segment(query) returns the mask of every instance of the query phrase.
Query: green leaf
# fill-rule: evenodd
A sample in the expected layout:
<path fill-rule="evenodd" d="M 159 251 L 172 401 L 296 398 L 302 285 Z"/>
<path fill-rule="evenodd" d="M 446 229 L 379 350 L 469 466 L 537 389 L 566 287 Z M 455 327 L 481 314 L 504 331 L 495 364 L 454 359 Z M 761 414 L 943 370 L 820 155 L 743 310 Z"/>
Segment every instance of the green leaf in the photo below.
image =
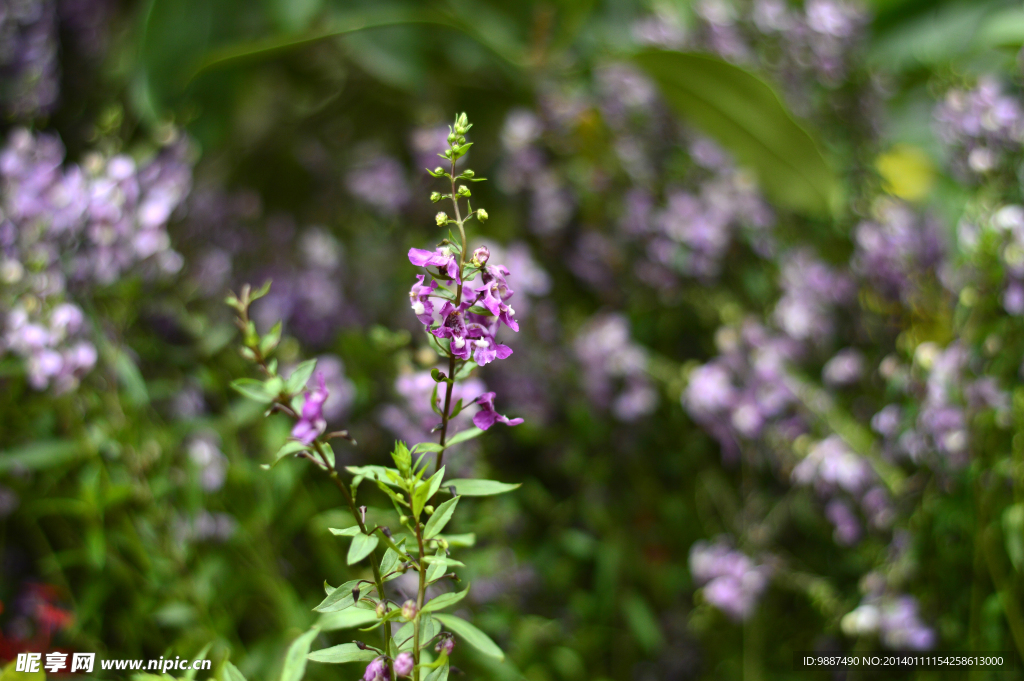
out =
<path fill-rule="evenodd" d="M 441 538 L 445 539 L 451 547 L 471 547 L 475 545 L 476 541 L 475 533 L 463 533 L 465 534 L 441 535 Z"/>
<path fill-rule="evenodd" d="M 402 477 L 410 475 L 412 463 L 411 454 L 403 441 L 396 442 L 394 451 L 392 453 L 392 457 L 396 465 L 398 471 Z"/>
<path fill-rule="evenodd" d="M 397 572 L 389 577 L 386 576 L 398 568 L 402 561 L 398 553 L 392 549 L 388 548 L 382 560 L 380 567 L 380 573 L 385 582 L 400 576 Z"/>
<path fill-rule="evenodd" d="M 432 615 L 423 613 L 420 617 L 421 633 L 420 642 L 426 648 L 426 642 L 429 641 L 441 632 L 441 624 L 434 619 Z M 406 622 L 395 634 L 393 638 L 395 645 L 400 651 L 411 650 L 413 646 L 414 622 Z"/>
<path fill-rule="evenodd" d="M 196 655 L 193 659 L 196 660 L 205 660 L 208 653 L 214 642 L 209 642 Z M 194 681 L 198 670 L 194 667 L 187 670 L 183 678 L 186 681 Z"/>
<path fill-rule="evenodd" d="M 255 401 L 263 403 L 268 403 L 273 401 L 276 395 L 267 391 L 263 382 L 255 379 L 247 378 L 240 378 L 231 382 L 231 387 L 246 397 Z"/>
<path fill-rule="evenodd" d="M 430 517 L 426 524 L 424 532 L 424 539 L 429 540 L 437 535 L 442 531 L 449 521 L 459 500 L 459 497 L 455 497 L 439 505 Z"/>
<path fill-rule="evenodd" d="M 260 352 L 266 357 L 272 350 L 276 348 L 280 341 L 282 329 L 282 324 L 279 320 L 272 328 L 260 341 Z"/>
<path fill-rule="evenodd" d="M 377 465 L 367 465 L 365 466 L 347 466 L 346 470 L 353 475 L 357 476 L 361 476 L 367 479 L 374 480 L 393 486 L 398 484 L 394 482 L 389 475 L 389 471 L 401 479 L 399 472 L 395 469 Z"/>
<path fill-rule="evenodd" d="M 462 600 L 469 592 L 468 585 L 466 589 L 460 592 L 452 592 L 441 594 L 427 602 L 422 608 L 421 612 L 433 612 L 447 608 Z"/>
<path fill-rule="evenodd" d="M 307 384 L 315 369 L 317 361 L 316 359 L 311 359 L 300 363 L 290 375 L 285 384 L 286 391 L 290 394 L 296 394 L 301 392 Z"/>
<path fill-rule="evenodd" d="M 338 664 L 352 662 L 370 662 L 379 655 L 374 651 L 370 649 L 362 650 L 354 643 L 345 643 L 328 648 L 319 650 L 309 653 L 307 657 L 310 661 L 322 663 Z"/>
<path fill-rule="evenodd" d="M 457 380 L 461 380 L 467 378 L 472 371 L 479 365 L 473 361 L 467 361 L 456 371 L 455 378 Z"/>
<path fill-rule="evenodd" d="M 445 471 L 445 467 L 443 466 L 428 479 L 428 490 L 426 497 L 429 501 L 439 489 L 442 483 Z"/>
<path fill-rule="evenodd" d="M 412 453 L 418 454 L 425 453 L 435 453 L 443 450 L 444 448 L 437 443 L 427 442 L 421 442 L 423 443 L 418 443 L 413 446 Z"/>
<path fill-rule="evenodd" d="M 424 681 L 447 681 L 449 674 L 450 665 L 448 661 L 445 661 L 442 665 L 435 669 L 431 670 L 429 674 L 424 677 Z"/>
<path fill-rule="evenodd" d="M 315 627 L 297 638 L 288 649 L 279 681 L 301 681 L 305 671 L 308 653 L 311 643 L 319 634 L 319 629 Z"/>
<path fill-rule="evenodd" d="M 424 562 L 432 566 L 438 564 L 448 567 L 465 567 L 465 564 L 460 561 L 456 560 L 445 555 L 444 556 L 443 551 L 441 555 L 433 556 L 427 556 L 424 558 Z"/>
<path fill-rule="evenodd" d="M 281 447 L 275 455 L 271 464 L 264 466 L 268 469 L 274 467 L 282 460 L 287 457 L 309 449 L 306 445 L 296 440 L 289 440 Z"/>
<path fill-rule="evenodd" d="M 360 590 L 360 598 L 368 594 L 373 587 L 373 584 L 358 580 L 351 580 L 336 588 L 331 587 L 324 585 L 329 588 L 327 596 L 319 605 L 314 608 L 314 611 L 322 613 L 338 612 L 346 609 L 355 604 L 353 597 L 353 590 L 358 586 Z"/>
<path fill-rule="evenodd" d="M 326 613 L 321 615 L 316 625 L 321 631 L 328 632 L 365 626 L 376 621 L 377 617 L 375 610 L 365 610 L 357 608 L 351 608 L 341 611 Z"/>
<path fill-rule="evenodd" d="M 361 529 L 356 525 L 344 529 L 334 528 L 328 528 L 331 533 L 336 536 L 340 536 L 353 537 L 362 533 Z"/>
<path fill-rule="evenodd" d="M 246 681 L 245 677 L 241 673 L 234 664 L 226 660 L 221 670 L 221 681 Z"/>
<path fill-rule="evenodd" d="M 426 580 L 428 584 L 432 583 L 443 576 L 446 571 L 446 565 L 441 562 L 431 562 L 426 575 Z M 438 557 L 444 557 L 445 553 L 444 549 L 438 548 L 436 555 Z"/>
<path fill-rule="evenodd" d="M 626 621 L 636 640 L 648 655 L 654 654 L 664 646 L 664 640 L 659 623 L 654 612 L 645 600 L 637 594 L 630 594 L 623 600 L 623 609 Z"/>
<path fill-rule="evenodd" d="M 348 565 L 353 565 L 369 555 L 376 547 L 379 541 L 378 537 L 374 535 L 366 535 L 361 533 L 354 536 L 348 551 L 347 560 Z"/>
<path fill-rule="evenodd" d="M 1007 508 L 1004 512 L 1002 518 L 1003 531 L 1005 538 L 1006 550 L 1013 566 L 1020 573 L 1024 573 L 1024 504 L 1018 503 Z"/>
<path fill-rule="evenodd" d="M 79 446 L 76 442 L 68 440 L 49 440 L 47 441 L 37 441 L 12 449 L 0 451 L 0 473 L 7 473 L 20 470 L 27 471 L 42 470 L 66 464 L 88 454 L 87 450 Z"/>
<path fill-rule="evenodd" d="M 475 438 L 483 434 L 484 431 L 476 427 L 472 427 L 464 431 L 457 433 L 447 440 L 446 447 L 450 447 Z"/>
<path fill-rule="evenodd" d="M 498 646 L 483 632 L 467 621 L 454 615 L 437 613 L 432 616 L 439 621 L 448 629 L 482 653 L 500 660 L 504 660 L 504 654 Z"/>
<path fill-rule="evenodd" d="M 663 50 L 646 50 L 635 55 L 634 60 L 657 84 L 666 100 L 673 109 L 733 153 L 741 163 L 752 168 L 758 176 L 762 188 L 775 202 L 796 211 L 823 216 L 829 216 L 840 201 L 840 184 L 812 136 L 795 120 L 771 86 L 748 71 L 712 56 Z"/>
<path fill-rule="evenodd" d="M 442 486 L 445 491 L 454 486 L 458 495 L 463 496 L 488 496 L 506 493 L 514 490 L 520 487 L 522 483 L 504 483 L 490 480 L 474 479 L 454 479 L 449 481 Z"/>

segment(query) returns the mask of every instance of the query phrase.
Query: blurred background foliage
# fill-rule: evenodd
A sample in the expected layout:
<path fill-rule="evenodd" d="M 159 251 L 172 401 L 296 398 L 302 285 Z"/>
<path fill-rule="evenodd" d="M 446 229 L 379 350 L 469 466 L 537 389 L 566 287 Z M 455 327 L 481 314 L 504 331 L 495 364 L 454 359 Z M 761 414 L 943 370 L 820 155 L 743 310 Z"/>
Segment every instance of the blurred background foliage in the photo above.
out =
<path fill-rule="evenodd" d="M 492 219 L 470 239 L 503 253 L 525 322 L 504 365 L 479 371 L 509 413 L 528 421 L 458 455 L 454 465 L 485 477 L 524 483 L 515 494 L 477 501 L 457 531 L 476 533 L 478 547 L 463 579 L 474 584 L 469 612 L 509 654 L 502 665 L 459 649 L 466 678 L 552 680 L 827 678 L 792 670 L 792 652 L 921 648 L 1019 651 L 1024 639 L 1019 596 L 1024 566 L 1022 304 L 1007 303 L 1015 267 L 994 235 L 965 251 L 964 224 L 988 224 L 1001 206 L 1020 203 L 1020 138 L 1012 136 L 996 160 L 958 147 L 936 110 L 948 93 L 994 76 L 1018 102 L 1024 8 L 1003 0 L 876 0 L 872 3 L 584 0 L 406 2 L 306 0 L 0 0 L 4 47 L 5 140 L 23 129 L 60 136 L 69 166 L 126 153 L 141 165 L 173 148 L 192 175 L 165 228 L 182 263 L 167 276 L 127 270 L 101 284 L 68 283 L 99 360 L 68 389 L 33 387 L 27 359 L 0 353 L 1 659 L 27 649 L 96 651 L 102 657 L 192 656 L 208 643 L 217 662 L 230 658 L 251 679 L 275 678 L 288 643 L 315 622 L 322 583 L 351 580 L 342 544 L 325 530 L 344 514 L 332 486 L 293 462 L 261 470 L 289 435 L 284 417 L 269 418 L 226 386 L 245 371 L 222 295 L 230 285 L 274 279 L 260 323 L 285 319 L 282 363 L 319 355 L 334 364 L 335 419 L 360 445 L 337 449 L 347 463 L 383 463 L 394 439 L 424 436 L 422 376 L 435 362 L 405 301 L 413 275 L 404 253 L 436 241 L 427 174 L 453 112 L 466 110 L 473 121 L 471 165 L 491 180 L 473 187 Z M 872 520 L 865 500 L 854 522 L 793 475 L 833 435 L 882 481 L 885 520 Z M 967 425 L 948 428 L 908 455 L 875 421 L 884 405 L 900 403 L 904 427 L 936 400 L 937 362 L 956 375 L 990 377 L 994 397 L 956 413 Z M 771 575 L 770 583 L 716 602 L 694 557 L 709 539 L 744 552 L 749 575 Z M 745 374 L 785 392 L 785 415 L 761 415 L 765 426 L 701 409 L 744 385 Z M 937 241 L 878 269 L 890 242 L 869 253 L 863 225 L 874 222 Z M 847 616 L 898 594 L 913 595 L 895 639 Z M 866 369 L 853 385 L 829 379 L 830 359 L 852 346 Z M 19 87 L 38 88 L 48 77 L 59 94 L 47 105 L 19 106 Z M 795 368 L 764 377 L 756 359 L 770 345 Z M 727 355 L 733 389 L 693 378 Z M 310 664 L 308 678 L 357 677 L 362 670 Z M 801 30 L 751 13 L 766 7 L 806 19 Z M 323 621 L 322 648 L 353 622 Z M 4 314 L 25 304 L 8 277 Z M 16 79 L 31 60 L 45 61 L 25 83 Z M 951 439 L 970 432 L 968 462 Z"/>

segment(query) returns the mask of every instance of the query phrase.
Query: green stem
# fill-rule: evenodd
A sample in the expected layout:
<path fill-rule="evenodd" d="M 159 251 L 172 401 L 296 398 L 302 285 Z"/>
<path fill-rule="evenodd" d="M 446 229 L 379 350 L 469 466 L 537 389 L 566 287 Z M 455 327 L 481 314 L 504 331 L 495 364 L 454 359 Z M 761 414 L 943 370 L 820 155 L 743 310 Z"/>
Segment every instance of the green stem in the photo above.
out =
<path fill-rule="evenodd" d="M 419 663 L 420 659 L 420 638 L 421 634 L 420 619 L 420 613 L 424 605 L 426 584 L 425 553 L 422 531 L 422 526 L 417 517 L 414 521 L 419 554 L 419 562 L 420 566 L 417 599 L 416 604 L 417 610 L 414 622 L 414 643 L 413 647 L 414 665 L 414 681 L 419 681 L 420 677 Z"/>
<path fill-rule="evenodd" d="M 314 447 L 328 469 L 330 478 L 342 494 L 361 531 L 367 535 L 371 534 L 367 530 L 361 514 L 356 507 L 351 494 L 344 482 L 340 479 L 336 467 L 331 465 L 324 452 L 321 444 L 318 440 L 314 442 Z M 384 587 L 379 567 L 380 563 L 376 548 L 370 552 L 369 558 L 375 585 L 380 599 L 387 609 Z M 390 647 L 391 639 L 390 632 L 391 626 L 386 624 L 382 627 L 383 639 L 383 649 L 386 656 L 391 678 L 394 678 L 393 665 Z"/>

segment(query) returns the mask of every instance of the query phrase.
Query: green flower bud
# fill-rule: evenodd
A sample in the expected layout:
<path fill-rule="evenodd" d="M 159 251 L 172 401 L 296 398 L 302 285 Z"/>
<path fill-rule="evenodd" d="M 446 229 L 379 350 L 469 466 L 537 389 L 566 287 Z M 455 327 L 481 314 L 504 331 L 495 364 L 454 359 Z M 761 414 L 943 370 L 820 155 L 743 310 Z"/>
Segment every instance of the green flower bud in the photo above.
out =
<path fill-rule="evenodd" d="M 387 608 L 385 602 L 380 602 L 376 607 L 376 614 L 378 618 L 383 618 L 387 613 Z"/>
<path fill-rule="evenodd" d="M 439 175 L 440 175 L 445 172 L 443 168 L 439 166 L 434 169 L 434 174 Z"/>
<path fill-rule="evenodd" d="M 418 610 L 416 603 L 411 600 L 407 600 L 402 606 L 402 616 L 407 620 L 411 621 L 416 617 Z"/>
<path fill-rule="evenodd" d="M 487 211 L 483 209 L 477 209 L 476 214 L 478 221 L 482 223 L 486 221 L 489 217 Z"/>
<path fill-rule="evenodd" d="M 454 132 L 458 134 L 464 134 L 468 131 L 470 126 L 467 115 L 463 112 L 457 116 L 454 126 Z"/>
<path fill-rule="evenodd" d="M 468 197 L 472 195 L 469 189 L 466 185 L 460 185 L 458 188 L 458 195 L 461 197 Z"/>
<path fill-rule="evenodd" d="M 448 217 L 445 212 L 438 212 L 435 217 L 436 223 L 439 226 L 444 226 L 446 223 L 447 225 Z"/>
<path fill-rule="evenodd" d="M 432 505 L 428 505 L 423 508 L 425 512 L 428 516 L 432 515 L 435 509 Z"/>
<path fill-rule="evenodd" d="M 448 143 L 454 145 L 457 141 L 458 135 L 453 132 L 448 135 L 447 140 Z"/>
<path fill-rule="evenodd" d="M 468 178 L 466 179 L 472 178 L 476 175 L 474 171 L 470 169 L 467 169 L 462 172 L 463 177 Z"/>
<path fill-rule="evenodd" d="M 442 196 L 439 192 L 432 192 L 430 196 L 430 198 L 431 202 L 436 203 L 441 200 Z"/>

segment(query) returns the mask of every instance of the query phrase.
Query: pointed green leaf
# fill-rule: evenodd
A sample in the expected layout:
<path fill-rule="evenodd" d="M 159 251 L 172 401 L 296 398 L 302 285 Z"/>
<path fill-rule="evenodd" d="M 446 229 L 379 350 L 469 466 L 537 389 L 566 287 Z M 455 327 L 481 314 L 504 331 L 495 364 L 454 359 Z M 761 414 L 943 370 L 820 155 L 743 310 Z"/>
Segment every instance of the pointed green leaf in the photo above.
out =
<path fill-rule="evenodd" d="M 289 440 L 281 447 L 275 455 L 272 463 L 265 467 L 271 468 L 277 465 L 282 460 L 287 457 L 309 449 L 306 445 L 296 440 Z"/>
<path fill-rule="evenodd" d="M 300 636 L 292 643 L 287 652 L 279 681 L 301 681 L 305 671 L 308 653 L 311 643 L 319 634 L 319 630 L 315 627 Z"/>
<path fill-rule="evenodd" d="M 446 662 L 439 667 L 430 671 L 428 675 L 424 677 L 424 681 L 448 681 L 450 665 L 448 661 L 444 661 Z"/>
<path fill-rule="evenodd" d="M 352 662 L 367 662 L 371 661 L 377 657 L 377 653 L 371 649 L 362 650 L 354 643 L 345 643 L 328 648 L 315 651 L 308 654 L 308 660 L 315 662 L 323 663 L 338 664 Z"/>
<path fill-rule="evenodd" d="M 414 445 L 411 452 L 415 454 L 428 453 L 435 453 L 443 450 L 443 447 L 436 443 L 428 442 L 422 442 Z"/>
<path fill-rule="evenodd" d="M 791 209 L 827 217 L 839 203 L 840 184 L 813 137 L 795 120 L 771 86 L 750 72 L 714 56 L 663 50 L 644 50 L 634 57 L 635 62 L 656 82 L 667 102 L 674 110 L 732 152 L 741 163 L 752 168 L 758 176 L 762 188 L 774 201 Z"/>
<path fill-rule="evenodd" d="M 328 528 L 331 533 L 336 536 L 354 537 L 362 532 L 358 525 L 343 529 L 333 528 Z"/>
<path fill-rule="evenodd" d="M 241 673 L 234 664 L 226 660 L 221 670 L 221 681 L 246 681 L 245 677 Z"/>
<path fill-rule="evenodd" d="M 446 571 L 446 565 L 442 562 L 431 562 L 426 575 L 426 580 L 428 584 L 432 583 L 443 576 Z M 439 548 L 436 554 L 438 557 L 442 557 L 446 554 L 443 549 Z"/>
<path fill-rule="evenodd" d="M 306 386 L 315 369 L 317 363 L 317 359 L 310 359 L 299 364 L 292 372 L 285 384 L 286 391 L 290 394 L 300 393 Z"/>
<path fill-rule="evenodd" d="M 447 440 L 446 444 L 446 448 L 473 439 L 482 435 L 484 431 L 476 427 L 472 427 L 464 431 L 457 433 Z"/>
<path fill-rule="evenodd" d="M 247 378 L 240 378 L 231 382 L 231 387 L 246 397 L 255 401 L 263 403 L 268 403 L 274 400 L 275 394 L 267 391 L 263 382 L 255 379 Z"/>
<path fill-rule="evenodd" d="M 438 595 L 424 605 L 421 612 L 433 612 L 441 610 L 451 606 L 465 598 L 469 591 L 468 585 L 466 589 L 460 592 L 451 592 Z"/>
<path fill-rule="evenodd" d="M 506 493 L 514 490 L 521 486 L 521 483 L 504 483 L 490 480 L 474 479 L 454 479 L 446 482 L 442 485 L 442 489 L 446 490 L 454 486 L 458 495 L 463 496 L 488 496 Z"/>
<path fill-rule="evenodd" d="M 482 653 L 500 660 L 504 660 L 504 654 L 501 650 L 486 634 L 470 623 L 463 619 L 453 615 L 439 613 L 432 616 L 439 621 L 448 629 Z"/>
<path fill-rule="evenodd" d="M 436 536 L 442 531 L 449 521 L 459 500 L 459 497 L 455 497 L 439 505 L 427 521 L 424 532 L 424 539 L 428 540 Z"/>
<path fill-rule="evenodd" d="M 377 621 L 376 611 L 370 610 L 365 610 L 357 608 L 350 608 L 342 611 L 327 613 L 322 615 L 317 622 L 316 626 L 325 632 L 362 627 Z"/>
<path fill-rule="evenodd" d="M 361 533 L 354 536 L 348 551 L 347 561 L 348 565 L 353 565 L 369 555 L 376 547 L 379 541 L 378 537 L 374 535 L 366 535 Z"/>
<path fill-rule="evenodd" d="M 462 534 L 449 534 L 441 535 L 441 538 L 445 539 L 451 547 L 471 547 L 475 545 L 476 541 L 475 533 L 466 533 Z"/>
<path fill-rule="evenodd" d="M 396 486 L 389 475 L 389 472 L 401 479 L 401 477 L 396 469 L 375 465 L 367 465 L 365 466 L 347 466 L 346 469 L 351 474 L 363 477 L 370 480 L 376 480 L 392 486 Z"/>
<path fill-rule="evenodd" d="M 361 582 L 358 580 L 352 580 L 336 588 L 330 588 L 327 596 L 314 610 L 321 613 L 338 612 L 346 609 L 354 605 L 353 590 L 358 584 L 360 591 L 360 598 L 369 593 L 373 587 L 373 583 Z"/>

